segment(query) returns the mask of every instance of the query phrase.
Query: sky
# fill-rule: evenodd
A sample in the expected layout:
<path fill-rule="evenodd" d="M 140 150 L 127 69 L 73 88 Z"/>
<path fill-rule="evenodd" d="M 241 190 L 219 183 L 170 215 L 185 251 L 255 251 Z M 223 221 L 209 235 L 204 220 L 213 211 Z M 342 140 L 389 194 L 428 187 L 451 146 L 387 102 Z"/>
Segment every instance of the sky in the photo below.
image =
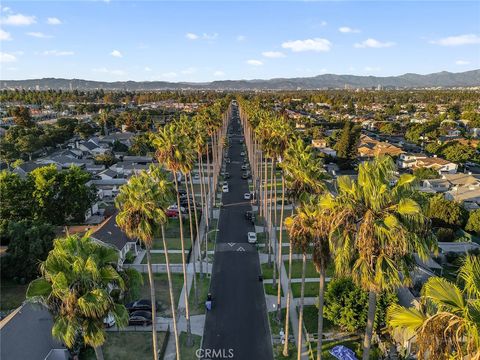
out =
<path fill-rule="evenodd" d="M 199 82 L 229 79 L 264 79 L 280 77 L 308 77 L 327 73 L 384 76 L 418 73 L 424 74 L 441 71 L 460 72 L 480 68 L 480 1 L 280 1 L 211 1 L 177 2 L 112 0 L 108 1 L 7 1 L 1 1 L 0 16 L 0 79 L 5 80 L 49 77 L 76 78 L 103 81 L 180 81 Z"/>

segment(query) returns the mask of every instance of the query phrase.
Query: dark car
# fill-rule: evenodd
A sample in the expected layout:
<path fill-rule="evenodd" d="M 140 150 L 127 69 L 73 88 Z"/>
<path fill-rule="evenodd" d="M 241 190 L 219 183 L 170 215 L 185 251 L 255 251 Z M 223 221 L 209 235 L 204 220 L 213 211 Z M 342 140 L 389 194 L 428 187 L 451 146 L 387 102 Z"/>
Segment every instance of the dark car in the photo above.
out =
<path fill-rule="evenodd" d="M 255 223 L 255 213 L 251 211 L 246 211 L 245 214 L 245 218 L 253 224 Z"/>
<path fill-rule="evenodd" d="M 132 313 L 130 315 L 128 324 L 131 326 L 135 326 L 140 325 L 144 326 L 151 325 L 152 323 L 152 314 L 150 311 L 138 310 L 140 311 L 135 311 Z"/>
<path fill-rule="evenodd" d="M 146 299 L 142 299 L 137 301 L 129 303 L 125 305 L 126 309 L 131 313 L 142 310 L 143 311 L 147 311 L 151 312 L 152 310 L 152 304 L 150 300 Z M 156 302 L 156 306 L 157 310 L 159 308 L 159 304 L 157 303 Z"/>
<path fill-rule="evenodd" d="M 248 172 L 244 172 L 243 174 L 242 172 L 242 179 L 248 179 L 250 175 L 249 174 Z"/>

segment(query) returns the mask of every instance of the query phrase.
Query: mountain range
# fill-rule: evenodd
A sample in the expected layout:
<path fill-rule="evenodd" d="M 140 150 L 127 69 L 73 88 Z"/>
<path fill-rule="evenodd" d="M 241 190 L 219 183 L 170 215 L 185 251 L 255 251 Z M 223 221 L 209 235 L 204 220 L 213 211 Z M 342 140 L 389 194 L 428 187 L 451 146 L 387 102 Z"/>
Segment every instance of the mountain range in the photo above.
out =
<path fill-rule="evenodd" d="M 372 88 L 376 87 L 389 88 L 424 88 L 441 87 L 445 88 L 460 87 L 475 87 L 480 86 L 480 69 L 456 73 L 444 71 L 425 75 L 410 73 L 398 76 L 389 76 L 385 77 L 369 76 L 346 75 L 324 74 L 312 77 L 286 78 L 277 78 L 265 80 L 225 80 L 201 83 L 187 82 L 143 81 L 126 81 L 108 82 L 77 79 L 49 78 L 22 80 L 0 80 L 0 89 L 34 89 L 93 90 L 97 89 L 112 90 L 178 90 L 182 89 L 205 90 L 298 90 L 356 88 Z"/>

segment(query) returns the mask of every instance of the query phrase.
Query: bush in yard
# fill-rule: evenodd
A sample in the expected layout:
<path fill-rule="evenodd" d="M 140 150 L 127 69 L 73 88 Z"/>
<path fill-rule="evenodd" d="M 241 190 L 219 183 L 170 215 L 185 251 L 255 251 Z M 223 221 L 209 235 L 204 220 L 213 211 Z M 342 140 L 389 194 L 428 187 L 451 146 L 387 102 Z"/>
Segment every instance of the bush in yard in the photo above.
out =
<path fill-rule="evenodd" d="M 343 330 L 349 332 L 353 332 L 364 328 L 367 320 L 368 302 L 368 293 L 356 286 L 350 278 L 341 278 L 337 279 L 333 279 L 328 283 L 325 296 L 324 316 L 334 324 L 338 326 Z M 396 301 L 396 295 L 384 293 L 378 297 L 377 310 L 375 320 L 375 329 L 380 328 L 385 322 L 385 316 L 387 307 Z"/>

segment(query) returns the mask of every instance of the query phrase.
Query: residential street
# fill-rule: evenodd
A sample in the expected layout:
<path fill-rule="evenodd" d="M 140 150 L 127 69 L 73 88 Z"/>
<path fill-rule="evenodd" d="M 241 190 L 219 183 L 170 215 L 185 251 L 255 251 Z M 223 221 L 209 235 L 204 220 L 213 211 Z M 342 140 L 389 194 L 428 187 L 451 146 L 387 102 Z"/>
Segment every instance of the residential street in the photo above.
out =
<path fill-rule="evenodd" d="M 220 213 L 218 238 L 214 259 L 211 286 L 211 291 L 213 298 L 213 310 L 207 313 L 203 341 L 204 359 L 222 358 L 268 360 L 273 359 L 270 331 L 264 294 L 263 285 L 258 278 L 261 272 L 258 254 L 255 246 L 247 243 L 247 231 L 254 231 L 253 224 L 245 219 L 244 212 L 251 209 L 249 201 L 244 199 L 244 193 L 248 192 L 248 181 L 241 178 L 243 158 L 240 154 L 243 149 L 239 141 L 243 137 L 236 117 L 231 121 L 234 136 L 230 138 L 229 156 L 232 162 L 225 167 L 230 176 L 228 180 L 229 192 L 223 194 L 223 207 Z M 210 356 L 207 350 L 213 351 Z M 217 355 L 220 350 L 221 356 Z"/>

